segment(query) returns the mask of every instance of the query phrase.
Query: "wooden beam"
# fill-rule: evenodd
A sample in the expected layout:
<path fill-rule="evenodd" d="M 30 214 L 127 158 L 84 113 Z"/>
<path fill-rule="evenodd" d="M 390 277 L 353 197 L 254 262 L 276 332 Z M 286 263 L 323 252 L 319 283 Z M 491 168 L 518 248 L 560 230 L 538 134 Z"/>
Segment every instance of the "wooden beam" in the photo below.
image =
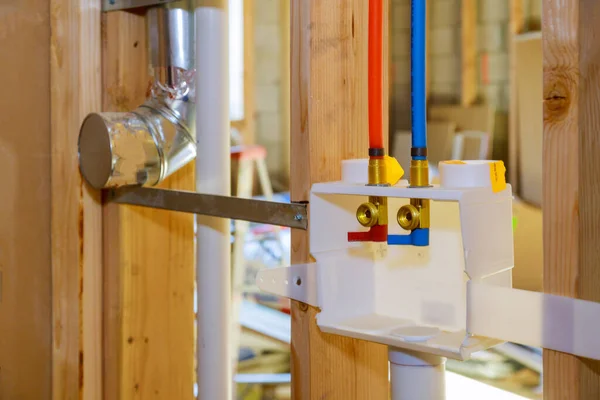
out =
<path fill-rule="evenodd" d="M 145 21 L 143 16 L 125 12 L 111 12 L 103 15 L 102 25 L 103 29 L 102 43 L 103 63 L 102 67 L 103 83 L 102 93 L 103 101 L 102 109 L 106 111 L 126 111 L 131 110 L 144 101 L 149 78 L 145 67 L 147 63 Z M 124 392 L 124 370 L 133 363 L 125 364 L 123 323 L 124 291 L 123 285 L 124 277 L 122 254 L 129 244 L 120 242 L 123 238 L 122 225 L 127 223 L 127 210 L 115 204 L 106 204 L 103 211 L 104 261 L 104 340 L 105 374 L 104 378 L 105 398 L 121 399 Z"/>
<path fill-rule="evenodd" d="M 523 6 L 523 0 L 510 0 L 508 41 L 509 45 L 509 85 L 510 83 L 509 93 L 510 97 L 509 102 L 509 120 L 508 143 L 508 177 L 509 181 L 513 187 L 513 192 L 518 193 L 518 178 L 519 174 L 518 151 L 518 101 L 516 68 L 517 64 L 516 57 L 516 35 L 522 33 L 525 27 L 525 22 Z"/>
<path fill-rule="evenodd" d="M 283 179 L 288 186 L 289 184 L 291 169 L 290 155 L 291 139 L 291 131 L 290 127 L 291 121 L 291 96 L 290 92 L 291 86 L 291 72 L 290 67 L 291 45 L 291 5 L 289 0 L 280 2 L 281 50 L 281 85 L 280 83 L 281 92 L 280 96 L 281 102 L 281 132 L 283 139 L 282 141 L 283 145 L 282 157 L 284 165 L 283 173 L 284 173 Z"/>
<path fill-rule="evenodd" d="M 293 0 L 291 4 L 291 140 L 293 151 L 291 155 L 291 198 L 295 201 L 308 201 L 311 184 L 318 182 L 339 180 L 341 176 L 341 160 L 351 158 L 363 158 L 367 156 L 368 140 L 367 101 L 367 46 L 368 2 L 361 0 Z M 386 347 L 358 340 L 322 333 L 316 325 L 315 318 L 318 310 L 298 302 L 292 302 L 292 390 L 294 399 L 310 399 L 335 398 L 351 400 L 388 398 L 388 364 Z M 292 234 L 292 263 L 309 262 L 308 233 L 295 230 Z M 386 25 L 383 36 L 388 37 Z"/>
<path fill-rule="evenodd" d="M 233 129 L 240 131 L 242 134 L 246 127 L 246 121 L 245 119 L 243 120 L 236 120 L 230 121 L 230 128 Z"/>
<path fill-rule="evenodd" d="M 596 39 L 600 34 L 600 3 L 595 0 L 546 0 L 543 9 L 544 101 L 543 205 L 544 211 L 544 292 L 600 302 L 600 271 L 598 267 L 600 231 L 600 218 L 598 194 L 600 190 L 600 142 L 597 135 L 600 130 L 600 105 L 598 89 L 600 85 L 600 45 Z M 544 351 L 544 394 L 547 399 L 567 399 L 579 400 L 600 398 L 600 362 L 580 358 L 552 351 Z"/>
<path fill-rule="evenodd" d="M 461 0 L 461 106 L 469 106 L 473 104 L 477 97 L 478 88 L 477 79 L 477 0 Z"/>
<path fill-rule="evenodd" d="M 50 56 L 51 74 L 51 166 L 52 200 L 51 226 L 53 314 L 53 399 L 100 399 L 102 395 L 102 342 L 101 327 L 102 294 L 101 209 L 99 192 L 90 190 L 84 183 L 79 173 L 77 151 L 78 133 L 82 120 L 89 112 L 98 110 L 101 104 L 100 51 L 100 2 L 93 0 L 50 0 L 51 22 L 51 52 Z"/>
<path fill-rule="evenodd" d="M 129 206 L 106 204 L 104 211 L 104 293 L 105 379 L 107 399 L 144 399 L 148 398 L 193 399 L 194 367 L 194 320 L 193 309 L 194 287 L 194 239 L 193 216 L 179 213 Z M 110 12 L 103 17 L 103 102 L 105 111 L 130 111 L 144 102 L 149 81 L 145 17 L 141 15 L 125 12 Z M 188 165 L 161 184 L 163 188 L 194 190 L 194 166 Z"/>
<path fill-rule="evenodd" d="M 244 42 L 243 58 L 244 60 L 244 119 L 245 123 L 242 135 L 245 144 L 255 144 L 256 140 L 255 126 L 256 126 L 255 114 L 256 106 L 256 101 L 255 62 L 255 43 L 254 34 L 255 30 L 254 17 L 255 9 L 254 0 L 244 0 L 243 4 Z"/>
<path fill-rule="evenodd" d="M 0 399 L 50 399 L 52 391 L 52 313 L 51 236 L 50 109 L 50 11 L 47 1 L 2 2 L 0 6 L 0 72 L 0 127 L 0 170 L 2 174 L 2 186 L 0 200 Z"/>

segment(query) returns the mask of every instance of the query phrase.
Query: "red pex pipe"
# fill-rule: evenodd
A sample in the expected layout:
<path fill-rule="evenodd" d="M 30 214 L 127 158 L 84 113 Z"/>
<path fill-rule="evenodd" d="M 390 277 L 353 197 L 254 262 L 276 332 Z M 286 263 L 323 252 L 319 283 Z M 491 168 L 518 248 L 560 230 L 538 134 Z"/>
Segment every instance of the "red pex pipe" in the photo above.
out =
<path fill-rule="evenodd" d="M 369 0 L 368 43 L 368 103 L 369 125 L 369 148 L 384 148 L 382 115 L 383 91 L 383 81 L 382 76 L 383 68 L 383 5 L 382 0 Z"/>

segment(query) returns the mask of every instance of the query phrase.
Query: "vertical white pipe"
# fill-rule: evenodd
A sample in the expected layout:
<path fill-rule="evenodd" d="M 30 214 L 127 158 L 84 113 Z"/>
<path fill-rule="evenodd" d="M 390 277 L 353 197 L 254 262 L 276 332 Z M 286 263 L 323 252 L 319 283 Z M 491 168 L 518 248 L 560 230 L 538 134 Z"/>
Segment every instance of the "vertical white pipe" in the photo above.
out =
<path fill-rule="evenodd" d="M 197 376 L 199 400 L 232 400 L 232 362 L 230 341 L 231 323 L 230 220 L 197 216 L 197 308 L 198 312 L 197 329 Z M 196 190 L 205 193 L 230 196 L 230 156 L 228 66 L 228 21 L 226 7 L 221 8 L 201 6 L 195 9 L 196 43 L 196 132 L 197 148 L 196 171 Z"/>
<path fill-rule="evenodd" d="M 445 400 L 445 358 L 435 355 L 390 347 L 388 352 L 390 364 L 391 394 L 391 400 L 413 400 L 417 399 L 438 400 Z"/>

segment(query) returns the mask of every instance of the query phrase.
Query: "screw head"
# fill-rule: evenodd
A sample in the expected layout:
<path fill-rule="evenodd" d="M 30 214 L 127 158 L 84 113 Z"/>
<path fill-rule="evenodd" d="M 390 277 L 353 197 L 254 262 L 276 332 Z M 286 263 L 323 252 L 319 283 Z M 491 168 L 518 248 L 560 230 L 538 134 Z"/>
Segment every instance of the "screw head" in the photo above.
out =
<path fill-rule="evenodd" d="M 298 221 L 302 220 L 303 218 L 304 217 L 300 214 L 296 214 L 294 217 L 295 220 Z"/>

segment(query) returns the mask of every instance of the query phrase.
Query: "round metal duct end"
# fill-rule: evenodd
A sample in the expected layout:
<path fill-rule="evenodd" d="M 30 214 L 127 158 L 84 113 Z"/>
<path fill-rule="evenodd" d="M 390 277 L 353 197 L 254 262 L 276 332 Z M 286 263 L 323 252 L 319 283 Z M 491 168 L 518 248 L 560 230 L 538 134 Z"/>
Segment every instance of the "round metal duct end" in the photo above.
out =
<path fill-rule="evenodd" d="M 109 130 L 104 119 L 101 115 L 93 113 L 88 115 L 85 119 L 81 127 L 79 137 L 78 146 L 80 170 L 83 177 L 93 188 L 100 189 L 105 187 L 111 177 L 113 168 L 112 162 L 113 160 Z"/>

